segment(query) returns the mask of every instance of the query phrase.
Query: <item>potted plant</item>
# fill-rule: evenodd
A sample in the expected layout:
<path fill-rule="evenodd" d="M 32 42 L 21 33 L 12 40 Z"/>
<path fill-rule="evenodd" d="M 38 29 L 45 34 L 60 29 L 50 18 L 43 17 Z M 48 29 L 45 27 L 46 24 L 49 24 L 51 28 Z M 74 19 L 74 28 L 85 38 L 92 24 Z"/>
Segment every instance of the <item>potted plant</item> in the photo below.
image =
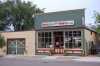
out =
<path fill-rule="evenodd" d="M 4 38 L 0 33 L 0 56 L 3 56 L 3 49 L 6 43 L 5 44 L 5 39 Z"/>

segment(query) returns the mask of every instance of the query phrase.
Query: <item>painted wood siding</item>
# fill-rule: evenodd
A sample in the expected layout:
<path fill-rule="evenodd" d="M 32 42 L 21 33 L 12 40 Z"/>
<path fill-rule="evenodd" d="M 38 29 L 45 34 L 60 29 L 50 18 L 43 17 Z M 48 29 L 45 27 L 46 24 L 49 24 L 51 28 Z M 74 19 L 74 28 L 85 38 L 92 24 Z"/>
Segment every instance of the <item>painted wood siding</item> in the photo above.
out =
<path fill-rule="evenodd" d="M 39 15 L 35 16 L 35 28 L 38 29 L 43 29 L 41 26 L 42 22 L 50 22 L 55 21 L 56 22 L 63 21 L 74 20 L 74 26 L 78 26 L 77 27 L 84 25 L 85 24 L 84 20 L 85 22 L 85 10 L 83 9 L 78 9 L 76 10 L 63 11 L 59 12 L 46 13 Z"/>

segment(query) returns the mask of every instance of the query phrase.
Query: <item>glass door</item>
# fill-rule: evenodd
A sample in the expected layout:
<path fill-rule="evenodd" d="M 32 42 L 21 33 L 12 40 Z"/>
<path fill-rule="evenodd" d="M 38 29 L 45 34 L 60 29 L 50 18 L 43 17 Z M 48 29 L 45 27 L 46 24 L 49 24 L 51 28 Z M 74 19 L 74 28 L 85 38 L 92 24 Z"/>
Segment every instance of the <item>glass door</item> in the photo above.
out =
<path fill-rule="evenodd" d="M 16 41 L 15 40 L 13 41 L 9 41 L 8 44 L 7 50 L 7 54 L 16 54 L 17 51 L 16 50 L 17 44 L 16 46 Z"/>
<path fill-rule="evenodd" d="M 54 36 L 53 34 L 54 38 L 54 50 L 55 54 L 63 54 L 64 52 L 64 42 L 63 37 L 64 39 L 63 34 L 63 32 L 54 32 Z"/>
<path fill-rule="evenodd" d="M 64 46 L 63 41 L 63 32 L 54 32 L 54 47 L 57 48 L 63 48 L 63 44 Z"/>
<path fill-rule="evenodd" d="M 25 45 L 24 40 L 17 40 L 17 46 L 16 51 L 17 49 L 17 54 L 24 54 L 25 49 Z"/>
<path fill-rule="evenodd" d="M 12 54 L 16 55 L 20 54 L 24 54 L 25 48 L 25 40 L 23 39 L 17 39 L 15 40 L 11 39 L 13 40 L 8 40 L 8 42 L 7 46 L 8 44 L 7 49 L 7 54 Z"/>

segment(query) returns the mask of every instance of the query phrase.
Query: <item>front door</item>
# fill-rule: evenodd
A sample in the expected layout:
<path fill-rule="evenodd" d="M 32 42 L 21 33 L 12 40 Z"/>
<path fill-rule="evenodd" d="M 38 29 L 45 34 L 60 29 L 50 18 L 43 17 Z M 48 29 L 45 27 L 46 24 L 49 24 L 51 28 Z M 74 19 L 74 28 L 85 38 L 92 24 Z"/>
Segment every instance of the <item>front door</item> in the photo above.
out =
<path fill-rule="evenodd" d="M 23 39 L 8 39 L 7 42 L 7 54 L 11 54 L 15 55 L 24 54 L 25 48 L 25 40 Z"/>
<path fill-rule="evenodd" d="M 63 54 L 64 52 L 63 46 L 64 46 L 63 33 L 64 32 L 54 32 L 54 53 L 57 54 Z"/>

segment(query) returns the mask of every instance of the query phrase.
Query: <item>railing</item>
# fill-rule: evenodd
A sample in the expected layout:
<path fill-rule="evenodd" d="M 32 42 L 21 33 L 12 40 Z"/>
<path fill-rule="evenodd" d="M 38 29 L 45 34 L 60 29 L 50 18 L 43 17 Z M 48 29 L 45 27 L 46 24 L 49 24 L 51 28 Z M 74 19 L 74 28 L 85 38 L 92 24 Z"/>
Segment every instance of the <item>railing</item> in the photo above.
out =
<path fill-rule="evenodd" d="M 55 48 L 54 50 L 54 54 L 64 54 L 64 48 Z"/>
<path fill-rule="evenodd" d="M 47 53 L 48 55 L 52 55 L 52 53 L 54 50 L 54 48 L 38 48 L 37 50 L 36 48 L 36 53 L 41 53 L 39 54 L 43 53 L 43 54 Z"/>

